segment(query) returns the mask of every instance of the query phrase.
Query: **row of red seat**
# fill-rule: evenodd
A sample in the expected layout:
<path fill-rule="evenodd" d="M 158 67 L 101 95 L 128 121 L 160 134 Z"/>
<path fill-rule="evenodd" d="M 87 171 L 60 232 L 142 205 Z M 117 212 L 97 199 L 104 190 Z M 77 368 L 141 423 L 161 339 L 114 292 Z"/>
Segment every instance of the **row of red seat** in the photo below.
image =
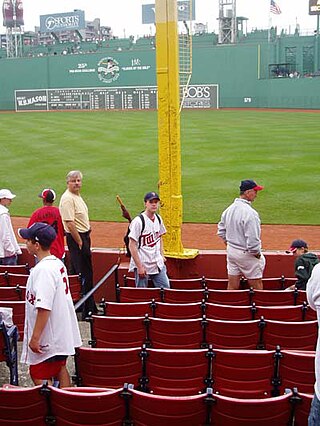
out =
<path fill-rule="evenodd" d="M 315 380 L 314 368 L 315 352 L 291 351 L 277 349 L 272 351 L 260 350 L 225 350 L 219 349 L 173 350 L 146 348 L 92 348 L 80 347 L 75 357 L 76 382 L 78 386 L 105 387 L 119 388 L 125 382 L 133 383 L 136 389 L 161 395 L 179 396 L 184 395 L 194 395 L 204 392 L 207 387 L 213 388 L 213 392 L 225 396 L 243 398 L 263 398 L 282 395 L 286 388 L 292 388 L 297 387 L 301 392 L 312 393 Z"/>
<path fill-rule="evenodd" d="M 148 302 L 125 303 L 109 302 L 101 301 L 100 306 L 103 310 L 103 315 L 110 316 L 130 317 L 135 316 L 143 316 L 147 314 L 151 317 L 174 319 L 196 319 L 204 315 L 209 319 L 228 320 L 239 321 L 260 319 L 263 315 L 264 318 L 279 321 L 294 321 L 317 320 L 316 312 L 309 307 L 305 301 L 303 305 L 290 306 L 292 305 L 282 306 L 258 306 L 254 303 L 249 306 L 245 306 L 223 305 L 203 302 L 181 304 L 157 302 L 153 300 Z"/>
<path fill-rule="evenodd" d="M 176 289 L 202 289 L 206 288 L 210 289 L 223 290 L 227 289 L 228 279 L 224 278 L 215 278 L 207 277 L 203 276 L 203 277 L 185 279 L 181 279 L 169 278 L 171 288 Z M 279 277 L 262 278 L 263 288 L 267 290 L 282 290 L 292 285 L 296 282 L 296 278 L 290 277 L 286 277 L 283 275 Z M 119 284 L 120 286 L 129 287 L 135 287 L 135 280 L 133 276 L 125 274 L 122 276 L 122 280 Z M 240 285 L 241 289 L 248 289 L 249 287 L 248 282 L 246 278 L 242 277 L 240 280 Z M 152 287 L 152 284 L 150 280 L 150 287 Z"/>
<path fill-rule="evenodd" d="M 119 348 L 140 347 L 144 344 L 157 349 L 194 349 L 207 347 L 211 344 L 214 348 L 229 349 L 264 349 L 271 350 L 280 345 L 283 349 L 296 350 L 315 350 L 317 339 L 318 325 L 317 321 L 293 322 L 276 321 L 264 319 L 247 321 L 232 321 L 208 319 L 209 318 L 178 320 L 146 317 L 114 317 L 93 315 L 90 320 L 91 336 L 91 345 L 94 347 Z"/>
<path fill-rule="evenodd" d="M 199 290 L 184 289 L 140 288 L 122 287 L 118 285 L 116 293 L 116 300 L 120 303 L 124 302 L 131 303 L 155 300 L 155 301 L 169 303 L 192 303 L 204 301 L 212 303 L 226 305 L 240 305 L 247 306 L 256 303 L 256 305 L 267 306 L 299 305 L 306 301 L 306 292 L 297 289 L 293 291 L 269 290 L 256 290 L 252 289 L 242 290 L 219 290 L 197 289 Z"/>
<path fill-rule="evenodd" d="M 5 426 L 14 425 L 33 426 L 42 426 L 50 424 L 56 424 L 60 426 L 124 425 L 139 426 L 187 426 L 211 425 L 220 426 L 239 426 L 302 425 L 306 425 L 311 401 L 310 395 L 290 392 L 282 396 L 263 399 L 241 399 L 212 394 L 212 389 L 208 388 L 206 393 L 198 395 L 181 397 L 159 396 L 138 391 L 127 385 L 121 389 L 87 388 L 59 389 L 52 387 L 14 388 L 0 389 L 0 425 Z"/>

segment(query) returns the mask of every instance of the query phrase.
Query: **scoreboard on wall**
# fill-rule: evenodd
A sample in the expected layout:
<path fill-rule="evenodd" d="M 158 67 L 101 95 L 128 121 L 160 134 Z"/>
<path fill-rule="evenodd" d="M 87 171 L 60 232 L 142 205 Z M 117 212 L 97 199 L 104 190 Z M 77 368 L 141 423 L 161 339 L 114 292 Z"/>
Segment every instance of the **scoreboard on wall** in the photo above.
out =
<path fill-rule="evenodd" d="M 157 109 L 157 86 L 146 86 L 144 87 L 114 87 L 106 88 L 102 87 L 94 88 L 68 88 L 46 89 L 15 90 L 15 105 L 16 111 L 43 111 L 66 110 L 136 110 Z M 216 109 L 219 107 L 218 102 L 218 85 L 208 84 L 203 84 L 199 85 L 191 85 L 188 87 L 184 101 L 183 108 L 204 109 L 212 108 Z"/>

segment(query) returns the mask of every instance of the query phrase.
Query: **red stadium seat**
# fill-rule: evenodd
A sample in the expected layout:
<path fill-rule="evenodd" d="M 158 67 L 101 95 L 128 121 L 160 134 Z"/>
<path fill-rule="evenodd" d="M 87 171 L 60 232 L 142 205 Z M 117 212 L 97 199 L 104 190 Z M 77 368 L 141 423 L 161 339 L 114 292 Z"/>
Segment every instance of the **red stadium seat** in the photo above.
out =
<path fill-rule="evenodd" d="M 26 287 L 17 285 L 16 287 L 0 287 L 0 300 L 3 301 L 7 300 L 12 301 L 23 301 L 25 300 L 26 292 Z"/>
<path fill-rule="evenodd" d="M 251 304 L 249 296 L 249 290 L 209 290 L 208 295 L 207 302 L 216 304 L 225 305 L 238 305 L 247 306 Z"/>
<path fill-rule="evenodd" d="M 141 348 L 114 349 L 110 348 L 92 348 L 80 347 L 77 351 L 75 358 L 76 372 L 76 380 L 78 386 L 106 387 L 111 388 L 120 388 L 125 382 L 133 384 L 137 389 L 139 385 L 139 379 L 142 374 L 141 359 L 139 355 L 141 352 Z"/>
<path fill-rule="evenodd" d="M 237 321 L 249 321 L 253 319 L 253 314 L 251 306 L 238 306 L 222 305 L 210 303 L 205 303 L 205 314 L 208 319 L 224 320 Z"/>
<path fill-rule="evenodd" d="M 68 275 L 69 285 L 70 290 L 73 302 L 75 303 L 76 302 L 81 299 L 82 293 L 82 281 L 81 274 L 77 275 Z"/>
<path fill-rule="evenodd" d="M 29 274 L 30 270 L 28 263 L 23 265 L 0 265 L 0 273 L 4 273 L 4 272 L 16 274 Z"/>
<path fill-rule="evenodd" d="M 164 296 L 164 290 L 157 288 L 137 288 L 123 287 L 117 286 L 116 292 L 117 302 L 123 302 L 127 303 L 138 302 L 147 302 L 153 299 L 156 301 L 163 301 Z"/>
<path fill-rule="evenodd" d="M 278 346 L 279 346 L 283 349 L 294 350 L 299 350 L 310 351 L 315 350 L 317 341 L 318 327 L 318 321 L 290 322 L 267 320 L 262 319 L 259 324 L 261 332 L 259 349 L 264 349 L 271 350 Z"/>
<path fill-rule="evenodd" d="M 162 396 L 154 395 L 134 390 L 129 390 L 130 418 L 135 426 L 188 426 L 211 425 L 211 412 L 212 406 L 211 401 L 207 401 L 207 395 L 205 394 L 190 396 Z"/>
<path fill-rule="evenodd" d="M 205 287 L 206 287 L 210 290 L 226 290 L 228 285 L 228 279 L 213 278 L 209 278 L 205 277 L 204 281 Z"/>
<path fill-rule="evenodd" d="M 204 349 L 190 350 L 160 350 L 147 348 L 145 351 L 145 378 L 142 376 L 142 389 L 155 394 L 177 396 L 195 395 L 199 393 L 203 393 L 208 386 L 212 384 L 212 361 L 214 353 Z"/>
<path fill-rule="evenodd" d="M 259 334 L 259 320 L 245 321 L 230 321 L 207 319 L 208 324 L 206 328 L 206 336 L 208 344 L 212 345 L 214 349 L 257 349 Z"/>
<path fill-rule="evenodd" d="M 280 362 L 279 372 L 281 380 L 281 393 L 283 393 L 286 388 L 298 388 L 299 392 L 314 394 L 315 373 L 314 369 L 315 355 L 315 351 L 294 351 L 284 350 L 280 352 L 282 355 Z"/>
<path fill-rule="evenodd" d="M 121 397 L 122 389 L 86 388 L 78 388 L 60 389 L 49 387 L 50 395 L 50 404 L 52 413 L 52 417 L 58 426 L 101 425 L 116 426 L 120 425 L 125 417 L 125 404 Z"/>
<path fill-rule="evenodd" d="M 151 318 L 149 331 L 150 343 L 150 347 L 158 349 L 194 349 L 206 347 L 205 334 L 205 327 L 201 319 L 194 319 L 178 320 L 155 318 Z"/>
<path fill-rule="evenodd" d="M 148 302 L 124 303 L 108 302 L 103 301 L 100 305 L 103 309 L 103 315 L 107 316 L 134 317 L 142 316 L 143 318 L 147 314 L 152 317 L 154 308 L 152 308 L 156 306 L 156 302 L 152 301 Z"/>
<path fill-rule="evenodd" d="M 19 340 L 23 340 L 24 329 L 25 311 L 25 301 L 0 301 L 0 307 L 5 307 L 12 308 L 13 310 L 13 323 L 17 326 L 19 334 Z"/>
<path fill-rule="evenodd" d="M 91 344 L 93 347 L 104 348 L 108 347 L 111 348 L 120 348 L 141 347 L 144 343 L 148 343 L 148 329 L 147 325 L 151 322 L 149 318 L 139 317 L 119 317 L 99 316 L 93 315 L 91 321 Z"/>
<path fill-rule="evenodd" d="M 0 273 L 0 286 L 8 286 L 7 275 L 4 271 L 3 273 Z"/>
<path fill-rule="evenodd" d="M 1 426 L 11 426 L 15 425 L 28 426 L 44 426 L 47 413 L 47 406 L 45 398 L 40 392 L 41 386 L 38 386 L 29 388 L 11 387 L 4 387 L 0 388 L 0 422 Z"/>
<path fill-rule="evenodd" d="M 165 289 L 164 294 L 164 302 L 167 303 L 193 303 L 200 302 L 205 299 L 206 299 L 207 295 L 207 291 L 203 289 L 193 290 Z"/>
<path fill-rule="evenodd" d="M 291 291 L 280 291 L 274 290 L 276 291 L 266 290 L 250 290 L 251 296 L 251 302 L 255 302 L 256 305 L 265 306 L 277 306 L 292 305 L 296 305 L 303 304 L 306 300 L 306 292 L 301 290 Z"/>
<path fill-rule="evenodd" d="M 215 393 L 230 397 L 236 396 L 240 398 L 265 398 L 273 396 L 273 391 L 272 380 L 274 372 L 274 351 L 252 350 L 224 350 L 214 349 L 213 368 L 213 374 L 214 382 L 212 386 Z"/>
<path fill-rule="evenodd" d="M 205 280 L 203 276 L 202 278 L 182 279 L 174 279 L 170 278 L 170 287 L 173 289 L 200 289 L 204 288 Z"/>
<path fill-rule="evenodd" d="M 11 273 L 7 273 L 7 285 L 10 286 L 14 286 L 18 285 L 22 286 L 26 286 L 29 275 L 25 274 L 19 274 Z"/>
<path fill-rule="evenodd" d="M 291 417 L 291 405 L 290 400 L 292 393 L 276 397 L 260 399 L 243 399 L 235 398 L 219 395 L 214 395 L 215 404 L 213 406 L 212 418 L 214 419 L 214 426 L 264 426 L 277 425 L 281 426 L 294 424 L 289 420 Z"/>
<path fill-rule="evenodd" d="M 194 319 L 201 318 L 204 313 L 204 308 L 205 304 L 200 303 L 190 303 L 182 304 L 166 303 L 156 302 L 154 306 L 154 316 L 158 318 L 169 319 Z"/>
<path fill-rule="evenodd" d="M 284 306 L 254 306 L 253 307 L 255 319 L 259 319 L 262 315 L 266 320 L 287 321 L 297 321 L 295 322 L 303 321 L 306 315 L 307 315 L 307 311 L 310 311 L 307 306 L 305 308 L 303 305 L 289 306 L 290 305 Z"/>

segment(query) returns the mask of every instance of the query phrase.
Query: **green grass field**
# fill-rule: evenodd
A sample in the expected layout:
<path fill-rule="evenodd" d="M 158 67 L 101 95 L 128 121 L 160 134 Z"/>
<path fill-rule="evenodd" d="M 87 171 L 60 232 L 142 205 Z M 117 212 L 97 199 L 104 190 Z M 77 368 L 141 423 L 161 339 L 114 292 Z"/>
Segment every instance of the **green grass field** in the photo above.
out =
<path fill-rule="evenodd" d="M 320 114 L 313 112 L 247 111 L 220 110 L 216 111 L 187 111 L 183 113 L 181 122 L 182 136 L 182 191 L 184 203 L 184 222 L 216 223 L 222 212 L 238 194 L 238 186 L 241 179 L 251 178 L 266 187 L 254 203 L 264 224 L 320 224 L 320 175 L 319 171 L 320 149 L 319 139 L 320 129 Z M 0 114 L 1 132 L 1 172 L 0 186 L 9 188 L 18 195 L 11 207 L 11 215 L 29 216 L 34 209 L 41 205 L 37 195 L 41 189 L 48 186 L 53 187 L 60 196 L 65 187 L 65 175 L 69 170 L 80 169 L 84 174 L 83 196 L 88 202 L 91 220 L 121 221 L 120 209 L 115 200 L 115 195 L 119 193 L 132 213 L 138 213 L 143 207 L 142 199 L 145 192 L 157 188 L 158 176 L 157 118 L 156 112 L 100 112 L 23 113 Z"/>

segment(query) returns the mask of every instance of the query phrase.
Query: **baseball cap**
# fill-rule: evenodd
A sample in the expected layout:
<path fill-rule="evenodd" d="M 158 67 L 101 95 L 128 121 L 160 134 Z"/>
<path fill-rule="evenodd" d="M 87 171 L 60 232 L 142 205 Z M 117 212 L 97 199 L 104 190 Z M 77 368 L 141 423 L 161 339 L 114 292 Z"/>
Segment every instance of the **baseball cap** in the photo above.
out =
<path fill-rule="evenodd" d="M 45 247 L 49 247 L 56 237 L 56 233 L 53 227 L 45 223 L 37 222 L 33 224 L 28 228 L 19 228 L 18 231 L 19 236 L 24 239 L 29 239 L 34 240 L 38 242 Z"/>
<path fill-rule="evenodd" d="M 293 253 L 299 248 L 308 248 L 308 247 L 307 243 L 303 240 L 299 239 L 292 241 L 291 245 L 288 250 L 285 251 L 288 253 Z"/>
<path fill-rule="evenodd" d="M 255 181 L 251 180 L 242 180 L 240 186 L 240 191 L 244 191 L 248 190 L 253 189 L 257 191 L 265 189 L 264 188 L 264 187 L 257 184 Z"/>
<path fill-rule="evenodd" d="M 0 199 L 6 198 L 8 199 L 12 199 L 16 197 L 16 195 L 12 193 L 9 189 L 1 189 L 0 192 Z"/>
<path fill-rule="evenodd" d="M 52 202 L 56 199 L 56 195 L 53 189 L 47 188 L 46 189 L 42 189 L 44 190 L 37 196 L 48 202 Z"/>
<path fill-rule="evenodd" d="M 160 199 L 159 195 L 155 192 L 149 192 L 144 196 L 144 200 L 145 202 L 148 201 L 155 199 L 160 200 Z"/>

